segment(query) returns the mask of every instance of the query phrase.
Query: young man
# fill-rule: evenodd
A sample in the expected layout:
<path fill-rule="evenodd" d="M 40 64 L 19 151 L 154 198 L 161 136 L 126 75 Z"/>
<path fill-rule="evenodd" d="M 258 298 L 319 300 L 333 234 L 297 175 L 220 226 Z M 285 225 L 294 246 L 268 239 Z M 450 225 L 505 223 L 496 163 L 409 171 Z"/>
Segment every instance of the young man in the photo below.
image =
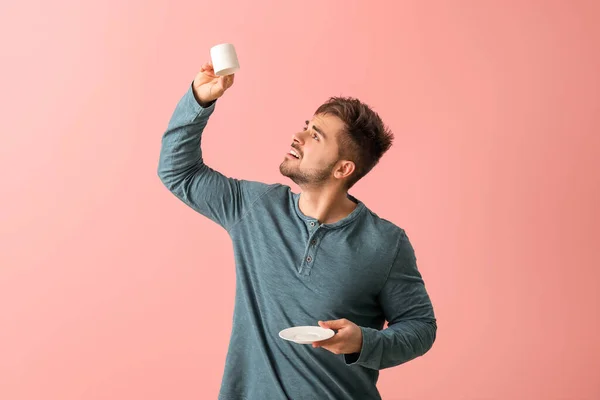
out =
<path fill-rule="evenodd" d="M 347 191 L 368 172 L 391 145 L 393 137 L 376 113 L 360 101 L 350 98 L 333 98 L 319 107 L 305 128 L 292 136 L 291 148 L 280 166 L 281 173 L 299 185 L 301 194 L 293 193 L 288 186 L 229 178 L 203 163 L 201 136 L 218 99 L 234 83 L 234 76 L 217 77 L 210 63 L 205 63 L 176 108 L 162 139 L 158 174 L 165 186 L 187 205 L 225 228 L 233 241 L 236 267 L 236 294 L 233 324 L 219 400 L 320 399 L 381 399 L 376 386 L 380 370 L 406 362 L 427 352 L 435 340 L 437 327 L 431 302 L 418 269 L 413 249 L 404 230 L 378 216 Z M 308 346 L 282 340 L 277 333 L 290 326 L 317 325 L 337 332 L 332 338 Z"/>

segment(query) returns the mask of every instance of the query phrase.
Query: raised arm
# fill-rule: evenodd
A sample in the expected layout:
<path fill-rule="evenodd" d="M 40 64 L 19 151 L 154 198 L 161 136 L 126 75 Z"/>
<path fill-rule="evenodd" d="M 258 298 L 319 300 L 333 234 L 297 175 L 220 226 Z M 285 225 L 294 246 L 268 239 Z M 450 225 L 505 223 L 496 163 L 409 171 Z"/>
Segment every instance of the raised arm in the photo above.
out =
<path fill-rule="evenodd" d="M 263 183 L 236 179 L 228 177 L 206 165 L 202 158 L 201 138 L 210 116 L 214 111 L 217 101 L 234 82 L 234 75 L 219 77 L 215 75 L 211 63 L 205 63 L 192 84 L 178 103 L 168 124 L 167 131 L 163 134 L 158 169 L 158 175 L 165 186 L 176 196 L 193 209 L 217 223 L 229 231 L 243 216 L 254 201 L 268 190 L 270 186 Z"/>

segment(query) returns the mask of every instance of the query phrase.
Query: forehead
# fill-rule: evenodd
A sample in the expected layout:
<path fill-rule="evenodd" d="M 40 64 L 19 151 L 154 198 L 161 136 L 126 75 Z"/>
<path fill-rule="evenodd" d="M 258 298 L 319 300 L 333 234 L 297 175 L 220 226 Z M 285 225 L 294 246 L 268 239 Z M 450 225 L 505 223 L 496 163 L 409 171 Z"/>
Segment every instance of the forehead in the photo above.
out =
<path fill-rule="evenodd" d="M 321 129 L 325 134 L 329 138 L 336 138 L 341 131 L 343 131 L 345 125 L 343 121 L 338 117 L 334 115 L 330 114 L 315 114 L 310 121 L 310 125 L 314 125 Z"/>

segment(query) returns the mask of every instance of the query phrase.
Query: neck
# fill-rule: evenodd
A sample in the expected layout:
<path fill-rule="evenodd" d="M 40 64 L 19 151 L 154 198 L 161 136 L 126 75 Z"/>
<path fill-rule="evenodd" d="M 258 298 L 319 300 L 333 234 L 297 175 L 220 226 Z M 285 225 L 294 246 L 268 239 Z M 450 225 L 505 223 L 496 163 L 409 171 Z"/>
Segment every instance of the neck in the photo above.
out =
<path fill-rule="evenodd" d="M 321 187 L 317 189 L 303 189 L 300 195 L 299 202 L 299 207 L 303 214 L 316 219 L 322 224 L 330 224 L 340 220 L 346 217 L 355 209 L 357 204 L 347 197 L 347 191 L 334 188 Z"/>

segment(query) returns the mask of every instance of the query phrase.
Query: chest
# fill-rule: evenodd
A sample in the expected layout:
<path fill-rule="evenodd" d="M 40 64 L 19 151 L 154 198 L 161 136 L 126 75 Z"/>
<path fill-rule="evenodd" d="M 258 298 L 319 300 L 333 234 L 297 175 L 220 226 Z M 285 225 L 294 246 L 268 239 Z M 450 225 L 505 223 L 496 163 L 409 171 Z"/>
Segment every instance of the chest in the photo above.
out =
<path fill-rule="evenodd" d="M 255 229 L 251 223 L 240 231 L 235 239 L 238 263 L 248 270 L 244 271 L 253 286 L 266 296 L 284 302 L 299 302 L 308 308 L 316 308 L 333 315 L 358 313 L 370 308 L 377 312 L 377 295 L 386 278 L 394 253 L 392 248 L 375 234 L 351 228 L 330 229 L 317 223 L 311 225 L 310 221 L 278 219 L 263 221 L 260 229 Z"/>

